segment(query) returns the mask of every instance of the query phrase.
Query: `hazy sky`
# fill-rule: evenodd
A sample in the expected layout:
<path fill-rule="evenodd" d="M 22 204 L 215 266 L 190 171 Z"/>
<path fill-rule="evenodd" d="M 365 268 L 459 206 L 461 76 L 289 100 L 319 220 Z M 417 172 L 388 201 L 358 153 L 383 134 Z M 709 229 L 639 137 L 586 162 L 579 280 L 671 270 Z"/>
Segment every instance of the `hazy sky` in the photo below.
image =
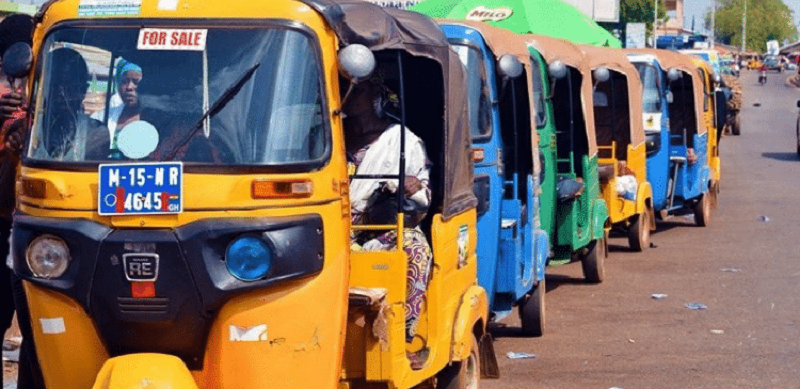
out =
<path fill-rule="evenodd" d="M 704 19 L 707 12 L 713 7 L 714 1 L 712 0 L 684 0 L 684 22 L 686 29 L 691 28 L 692 16 L 695 15 L 695 28 L 699 30 L 705 30 Z M 782 0 L 794 13 L 795 23 L 800 22 L 800 0 Z M 749 19 L 748 17 L 748 22 L 753 22 Z"/>

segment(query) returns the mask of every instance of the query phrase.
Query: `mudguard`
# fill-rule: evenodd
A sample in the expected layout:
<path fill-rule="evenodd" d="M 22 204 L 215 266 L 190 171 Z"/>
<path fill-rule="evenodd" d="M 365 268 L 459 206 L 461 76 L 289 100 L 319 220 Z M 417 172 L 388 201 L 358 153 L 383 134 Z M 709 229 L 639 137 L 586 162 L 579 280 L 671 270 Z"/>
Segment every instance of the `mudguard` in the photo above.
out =
<path fill-rule="evenodd" d="M 652 206 L 652 196 L 653 198 L 652 189 L 650 183 L 645 181 L 639 184 L 636 197 L 637 201 L 636 209 L 636 213 L 640 214 L 646 211 L 647 207 L 647 201 L 649 200 Z"/>
<path fill-rule="evenodd" d="M 593 201 L 592 208 L 592 239 L 594 240 L 601 239 L 605 237 L 605 228 L 606 222 L 608 218 L 608 209 L 605 200 L 601 199 L 597 199 Z"/>
<path fill-rule="evenodd" d="M 102 367 L 92 388 L 93 389 L 199 389 L 192 376 L 190 372 L 182 360 L 174 356 L 163 354 L 142 353 L 140 354 L 131 354 L 108 359 Z"/>
<path fill-rule="evenodd" d="M 469 287 L 463 295 L 456 313 L 455 319 L 453 325 L 453 335 L 451 347 L 450 360 L 454 362 L 466 359 L 470 355 L 473 340 L 473 336 L 479 340 L 485 331 L 484 327 L 488 321 L 488 313 L 489 311 L 488 300 L 484 289 L 476 285 Z M 475 324 L 481 322 L 479 329 L 480 333 L 473 333 Z"/>

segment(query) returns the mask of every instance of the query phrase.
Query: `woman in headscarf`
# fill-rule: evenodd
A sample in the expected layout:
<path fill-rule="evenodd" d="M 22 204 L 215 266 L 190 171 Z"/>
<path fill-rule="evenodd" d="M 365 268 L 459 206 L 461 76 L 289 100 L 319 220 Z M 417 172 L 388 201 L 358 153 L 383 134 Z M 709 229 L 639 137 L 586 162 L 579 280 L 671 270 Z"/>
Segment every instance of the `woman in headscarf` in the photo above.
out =
<path fill-rule="evenodd" d="M 141 109 L 139 97 L 138 88 L 143 76 L 143 72 L 141 67 L 120 57 L 115 69 L 115 80 L 117 91 L 110 99 L 107 122 L 107 126 L 109 131 L 110 147 L 111 150 L 117 150 L 117 136 L 120 130 L 130 123 L 136 121 L 141 120 Z M 106 110 L 101 110 L 94 113 L 91 117 L 105 123 Z"/>
<path fill-rule="evenodd" d="M 344 123 L 350 175 L 398 174 L 399 170 L 400 134 L 405 131 L 405 183 L 403 248 L 408 258 L 407 287 L 405 311 L 406 321 L 406 337 L 409 342 L 414 338 L 420 313 L 423 308 L 430 270 L 432 251 L 425 235 L 418 225 L 426 215 L 431 198 L 429 186 L 430 164 L 422 140 L 406 128 L 401 128 L 386 110 L 396 101 L 396 96 L 384 86 L 382 74 L 378 70 L 369 80 L 355 85 L 341 111 L 346 115 Z M 396 198 L 397 180 L 359 179 L 350 181 L 350 198 L 352 209 L 352 224 L 383 224 L 394 223 L 397 210 Z M 354 250 L 376 251 L 392 249 L 396 245 L 397 233 L 393 230 L 385 233 L 361 232 L 351 235 Z"/>

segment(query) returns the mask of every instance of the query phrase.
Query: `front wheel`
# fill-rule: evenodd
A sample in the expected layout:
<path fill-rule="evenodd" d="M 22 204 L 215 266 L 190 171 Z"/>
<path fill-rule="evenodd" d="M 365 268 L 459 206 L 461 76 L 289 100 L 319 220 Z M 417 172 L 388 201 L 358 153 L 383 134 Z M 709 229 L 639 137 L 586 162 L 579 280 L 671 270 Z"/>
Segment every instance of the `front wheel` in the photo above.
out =
<path fill-rule="evenodd" d="M 710 224 L 711 210 L 711 204 L 710 191 L 714 189 L 709 189 L 709 192 L 703 194 L 701 200 L 695 205 L 693 210 L 696 224 L 701 227 L 706 227 Z"/>
<path fill-rule="evenodd" d="M 471 350 L 467 359 L 457 362 L 452 363 L 437 374 L 436 389 L 478 389 L 480 381 L 480 354 L 477 340 L 473 335 L 473 341 Z"/>
<path fill-rule="evenodd" d="M 582 268 L 586 281 L 590 283 L 601 283 L 604 278 L 604 261 L 607 255 L 607 241 L 605 237 L 604 238 L 593 241 L 589 244 L 590 246 L 586 255 L 582 259 Z"/>
<path fill-rule="evenodd" d="M 736 136 L 739 136 L 741 132 L 741 118 L 740 114 L 737 113 L 734 118 L 731 129 L 731 133 Z"/>
<path fill-rule="evenodd" d="M 628 238 L 631 249 L 637 252 L 643 251 L 649 247 L 650 237 L 650 213 L 649 209 L 645 209 L 643 213 L 633 216 L 634 220 L 628 230 Z"/>
<path fill-rule="evenodd" d="M 521 326 L 523 335 L 531 337 L 539 337 L 543 335 L 545 324 L 545 281 L 543 278 L 533 290 L 532 293 L 524 297 L 518 308 L 521 321 Z"/>

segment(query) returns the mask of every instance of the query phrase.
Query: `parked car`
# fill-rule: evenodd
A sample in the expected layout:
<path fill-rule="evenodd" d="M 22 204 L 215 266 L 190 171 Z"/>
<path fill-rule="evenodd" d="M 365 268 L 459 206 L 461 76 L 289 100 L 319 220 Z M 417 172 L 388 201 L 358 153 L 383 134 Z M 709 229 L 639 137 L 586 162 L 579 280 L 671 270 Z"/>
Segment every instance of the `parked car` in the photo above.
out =
<path fill-rule="evenodd" d="M 773 55 L 769 55 L 764 58 L 763 64 L 767 67 L 767 70 L 777 70 L 779 73 L 783 71 L 784 67 L 783 63 L 778 56 Z"/>

